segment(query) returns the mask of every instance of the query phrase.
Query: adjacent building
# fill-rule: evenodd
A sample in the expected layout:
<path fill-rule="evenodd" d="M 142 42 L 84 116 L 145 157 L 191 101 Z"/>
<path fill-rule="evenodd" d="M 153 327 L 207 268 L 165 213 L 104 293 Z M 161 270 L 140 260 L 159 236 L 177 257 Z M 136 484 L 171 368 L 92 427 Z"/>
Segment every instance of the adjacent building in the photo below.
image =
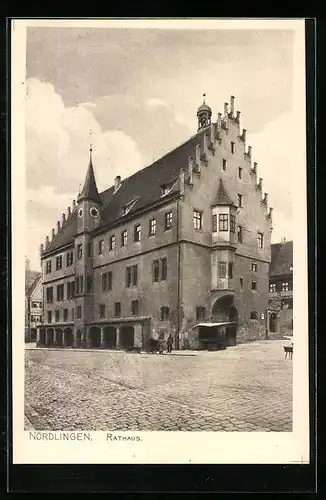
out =
<path fill-rule="evenodd" d="M 284 240 L 282 242 L 271 245 L 271 259 L 269 289 L 269 308 L 270 312 L 269 321 L 269 333 L 286 333 L 291 334 L 293 331 L 293 242 Z"/>
<path fill-rule="evenodd" d="M 26 287 L 25 296 L 25 342 L 36 342 L 37 332 L 37 327 L 41 325 L 43 320 L 43 298 L 42 275 L 41 273 L 35 273 L 37 277 L 32 280 L 28 279 L 28 283 Z"/>
<path fill-rule="evenodd" d="M 116 176 L 114 185 L 100 194 L 97 188 L 91 150 L 83 189 L 52 232 L 41 249 L 44 301 L 44 324 L 38 328 L 37 345 L 55 345 L 76 347 L 129 348 L 146 345 L 148 339 L 173 335 L 176 347 L 204 348 L 217 341 L 218 331 L 222 331 L 228 344 L 266 336 L 272 221 L 272 208 L 268 208 L 268 196 L 263 191 L 263 183 L 257 172 L 257 163 L 252 163 L 252 149 L 246 142 L 246 130 L 240 130 L 240 112 L 234 110 L 234 97 L 224 104 L 224 114 L 218 113 L 216 121 L 212 121 L 212 110 L 204 101 L 197 111 L 198 131 L 184 143 L 147 167 L 126 179 Z"/>

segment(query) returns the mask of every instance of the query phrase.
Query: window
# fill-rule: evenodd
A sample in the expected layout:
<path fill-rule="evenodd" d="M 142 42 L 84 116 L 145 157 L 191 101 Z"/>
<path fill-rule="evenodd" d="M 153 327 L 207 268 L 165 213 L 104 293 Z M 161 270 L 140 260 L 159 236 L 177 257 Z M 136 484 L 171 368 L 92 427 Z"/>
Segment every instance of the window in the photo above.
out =
<path fill-rule="evenodd" d="M 156 234 L 156 219 L 154 218 L 149 221 L 149 236 L 152 236 Z"/>
<path fill-rule="evenodd" d="M 242 169 L 240 166 L 238 169 L 238 176 L 240 180 L 242 177 Z"/>
<path fill-rule="evenodd" d="M 64 309 L 63 312 L 63 320 L 66 321 L 68 320 L 68 309 Z"/>
<path fill-rule="evenodd" d="M 73 263 L 73 252 L 67 252 L 66 257 L 66 267 L 70 267 Z"/>
<path fill-rule="evenodd" d="M 234 215 L 230 215 L 230 232 L 235 233 L 235 217 Z"/>
<path fill-rule="evenodd" d="M 166 258 L 162 258 L 161 261 L 161 280 L 166 280 L 167 278 L 167 260 Z"/>
<path fill-rule="evenodd" d="M 132 300 L 131 304 L 131 308 L 132 314 L 133 316 L 137 316 L 139 313 L 139 301 L 137 300 Z"/>
<path fill-rule="evenodd" d="M 231 153 L 234 154 L 235 152 L 235 143 L 231 141 Z"/>
<path fill-rule="evenodd" d="M 57 301 L 61 301 L 64 300 L 64 284 L 59 284 L 61 285 L 57 285 Z"/>
<path fill-rule="evenodd" d="M 165 321 L 169 319 L 169 308 L 164 306 L 165 307 L 161 307 L 161 321 Z"/>
<path fill-rule="evenodd" d="M 218 264 L 218 274 L 219 278 L 226 278 L 226 265 L 227 263 L 223 261 L 220 261 Z"/>
<path fill-rule="evenodd" d="M 238 205 L 239 207 L 243 207 L 243 195 L 239 193 L 238 196 Z"/>
<path fill-rule="evenodd" d="M 103 273 L 102 276 L 102 291 L 107 291 L 112 289 L 112 271 L 108 271 L 110 272 Z"/>
<path fill-rule="evenodd" d="M 233 279 L 233 263 L 230 263 L 229 261 L 228 266 L 228 275 L 229 279 Z"/>
<path fill-rule="evenodd" d="M 222 161 L 222 167 L 223 171 L 226 171 L 227 165 L 227 160 L 223 158 Z"/>
<path fill-rule="evenodd" d="M 259 232 L 257 234 L 257 240 L 258 248 L 263 249 L 264 242 L 263 233 Z"/>
<path fill-rule="evenodd" d="M 239 280 L 240 284 L 240 289 L 244 289 L 243 288 L 244 281 L 242 277 L 241 276 Z"/>
<path fill-rule="evenodd" d="M 83 276 L 80 276 L 76 278 L 76 294 L 80 294 L 83 293 Z"/>
<path fill-rule="evenodd" d="M 121 236 L 121 246 L 127 246 L 127 230 L 123 230 L 125 231 L 122 231 Z"/>
<path fill-rule="evenodd" d="M 135 242 L 139 242 L 141 239 L 141 226 L 142 225 L 138 224 L 134 227 L 134 240 Z"/>
<path fill-rule="evenodd" d="M 138 266 L 136 265 L 132 265 L 134 266 L 128 266 L 126 269 L 126 285 L 127 287 L 136 286 L 138 281 Z"/>
<path fill-rule="evenodd" d="M 153 260 L 153 280 L 154 282 L 158 282 L 159 280 L 159 260 L 155 260 L 154 262 Z"/>
<path fill-rule="evenodd" d="M 228 231 L 228 214 L 219 214 L 219 231 Z"/>
<path fill-rule="evenodd" d="M 57 310 L 55 312 L 55 322 L 59 322 L 60 318 L 60 312 L 61 311 Z"/>
<path fill-rule="evenodd" d="M 90 293 L 92 290 L 93 283 L 92 276 L 87 276 L 86 289 L 87 293 Z"/>
<path fill-rule="evenodd" d="M 100 241 L 99 239 L 98 246 L 98 254 L 101 255 L 103 254 L 104 250 L 104 241 L 102 238 Z"/>
<path fill-rule="evenodd" d="M 46 274 L 52 273 L 51 272 L 51 260 L 47 260 L 49 261 L 46 261 Z"/>
<path fill-rule="evenodd" d="M 81 319 L 82 317 L 82 306 L 78 305 L 77 308 L 77 319 Z"/>
<path fill-rule="evenodd" d="M 121 304 L 120 302 L 116 302 L 114 306 L 115 312 L 115 317 L 120 317 L 121 315 Z"/>
<path fill-rule="evenodd" d="M 100 304 L 99 307 L 99 314 L 100 318 L 105 318 L 105 304 Z"/>
<path fill-rule="evenodd" d="M 48 302 L 53 302 L 53 287 L 48 287 L 46 290 L 46 294 L 47 302 L 50 303 Z"/>
<path fill-rule="evenodd" d="M 171 228 L 172 226 L 172 213 L 171 211 L 166 213 L 165 214 L 165 230 L 167 230 Z"/>
<path fill-rule="evenodd" d="M 258 319 L 258 315 L 256 311 L 251 311 L 250 314 L 250 319 L 258 320 L 256 319 Z"/>
<path fill-rule="evenodd" d="M 62 269 L 62 255 L 61 255 L 57 257 L 56 258 L 56 270 L 58 270 Z"/>
<path fill-rule="evenodd" d="M 212 232 L 217 232 L 217 216 L 218 215 L 214 214 L 212 216 Z"/>
<path fill-rule="evenodd" d="M 282 291 L 289 291 L 289 284 L 288 282 L 284 282 L 283 284 L 282 282 Z"/>
<path fill-rule="evenodd" d="M 256 281 L 252 281 L 251 284 L 251 289 L 256 291 L 257 289 L 257 283 Z"/>
<path fill-rule="evenodd" d="M 270 293 L 275 293 L 276 291 L 276 284 L 271 284 L 270 283 L 269 288 Z"/>
<path fill-rule="evenodd" d="M 92 243 L 90 243 L 92 242 L 88 243 L 88 257 L 91 257 L 92 255 Z"/>
<path fill-rule="evenodd" d="M 201 307 L 196 307 L 196 320 L 204 320 L 206 315 L 206 312 L 205 307 L 199 306 Z"/>
<path fill-rule="evenodd" d="M 109 251 L 113 251 L 115 248 L 116 238 L 115 240 L 115 235 L 111 235 L 113 236 L 110 236 L 109 241 Z"/>
<path fill-rule="evenodd" d="M 258 268 L 258 267 L 257 263 L 252 262 L 251 265 L 251 269 L 253 272 L 257 272 Z"/>
<path fill-rule="evenodd" d="M 82 244 L 78 244 L 77 247 L 77 258 L 80 260 L 82 257 Z"/>
<path fill-rule="evenodd" d="M 67 285 L 67 299 L 69 299 L 73 297 L 74 295 L 75 284 L 72 280 L 72 282 L 68 282 Z"/>
<path fill-rule="evenodd" d="M 197 230 L 202 230 L 202 212 L 201 212 L 194 210 L 193 214 L 193 218 L 194 228 Z"/>
<path fill-rule="evenodd" d="M 47 319 L 48 323 L 52 323 L 52 311 L 47 311 Z"/>
<path fill-rule="evenodd" d="M 171 187 L 166 186 L 162 186 L 161 189 L 161 196 L 165 196 L 166 195 L 171 191 Z"/>
<path fill-rule="evenodd" d="M 237 237 L 239 242 L 242 243 L 243 241 L 243 230 L 242 226 L 239 225 L 237 229 Z"/>

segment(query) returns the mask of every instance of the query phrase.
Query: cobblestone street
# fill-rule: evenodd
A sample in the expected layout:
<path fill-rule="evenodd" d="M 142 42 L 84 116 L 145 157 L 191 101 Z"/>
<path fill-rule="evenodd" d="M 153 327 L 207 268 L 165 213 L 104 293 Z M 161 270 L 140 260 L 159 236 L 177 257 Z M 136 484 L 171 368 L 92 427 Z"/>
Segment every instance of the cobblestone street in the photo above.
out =
<path fill-rule="evenodd" d="M 230 347 L 223 351 L 211 352 L 186 351 L 163 355 L 126 353 L 119 351 L 86 351 L 67 349 L 25 349 L 25 420 L 38 430 L 135 430 L 142 431 L 153 430 L 178 431 L 292 431 L 292 360 L 284 359 L 283 346 L 288 342 L 275 340 L 256 342 Z"/>

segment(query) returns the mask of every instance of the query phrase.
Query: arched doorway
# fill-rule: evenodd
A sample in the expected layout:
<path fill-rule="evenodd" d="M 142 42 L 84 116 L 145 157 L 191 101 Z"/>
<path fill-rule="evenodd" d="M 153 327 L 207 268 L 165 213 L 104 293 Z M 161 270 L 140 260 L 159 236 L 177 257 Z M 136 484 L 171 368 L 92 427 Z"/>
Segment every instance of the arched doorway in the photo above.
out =
<path fill-rule="evenodd" d="M 82 343 L 82 335 L 81 330 L 79 330 L 77 331 L 76 340 L 76 347 L 80 348 Z"/>
<path fill-rule="evenodd" d="M 234 299 L 234 295 L 225 295 L 215 301 L 212 308 L 212 318 L 214 322 L 225 322 L 230 321 L 230 315 L 233 314 L 236 309 L 233 303 Z"/>
<path fill-rule="evenodd" d="M 101 331 L 99 327 L 91 327 L 90 330 L 89 334 L 90 342 L 90 346 L 93 348 L 99 348 L 101 344 Z"/>
<path fill-rule="evenodd" d="M 72 347 L 73 343 L 73 336 L 72 329 L 70 328 L 66 328 L 64 331 L 64 345 L 67 347 Z"/>
<path fill-rule="evenodd" d="M 276 313 L 272 313 L 270 314 L 269 325 L 269 331 L 272 333 L 276 333 L 278 330 L 278 318 Z"/>
<path fill-rule="evenodd" d="M 122 348 L 126 348 L 133 347 L 134 345 L 134 328 L 131 326 L 122 326 L 120 329 L 120 344 Z"/>
<path fill-rule="evenodd" d="M 47 346 L 51 346 L 53 345 L 54 337 L 54 330 L 51 328 L 47 330 L 47 337 L 46 342 Z"/>
<path fill-rule="evenodd" d="M 44 346 L 46 342 L 46 333 L 45 329 L 40 329 L 39 340 L 39 344 L 40 346 Z"/>
<path fill-rule="evenodd" d="M 116 347 L 116 328 L 112 326 L 109 326 L 104 328 L 104 344 L 105 348 L 111 349 L 115 349 Z"/>
<path fill-rule="evenodd" d="M 58 346 L 62 346 L 63 344 L 63 333 L 62 329 L 56 329 L 56 343 Z"/>

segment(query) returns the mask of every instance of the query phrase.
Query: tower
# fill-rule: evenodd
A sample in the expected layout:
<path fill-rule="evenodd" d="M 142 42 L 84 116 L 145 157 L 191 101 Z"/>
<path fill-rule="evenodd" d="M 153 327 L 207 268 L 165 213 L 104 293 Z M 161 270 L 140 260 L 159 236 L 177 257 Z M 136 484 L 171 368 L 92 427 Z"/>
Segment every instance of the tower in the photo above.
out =
<path fill-rule="evenodd" d="M 202 105 L 198 108 L 197 112 L 198 124 L 198 131 L 210 125 L 211 124 L 211 120 L 212 112 L 211 108 L 206 104 L 205 99 L 206 94 L 203 94 L 203 101 Z"/>
<path fill-rule="evenodd" d="M 92 159 L 92 147 L 90 147 L 90 154 L 89 163 L 83 188 L 78 197 L 77 204 L 77 234 L 75 238 L 75 307 L 74 335 L 75 344 L 80 345 L 88 346 L 88 340 L 86 337 L 86 332 L 85 323 L 91 320 L 93 316 L 93 261 L 92 232 L 99 226 L 101 219 L 101 208 L 102 202 L 96 184 Z"/>

